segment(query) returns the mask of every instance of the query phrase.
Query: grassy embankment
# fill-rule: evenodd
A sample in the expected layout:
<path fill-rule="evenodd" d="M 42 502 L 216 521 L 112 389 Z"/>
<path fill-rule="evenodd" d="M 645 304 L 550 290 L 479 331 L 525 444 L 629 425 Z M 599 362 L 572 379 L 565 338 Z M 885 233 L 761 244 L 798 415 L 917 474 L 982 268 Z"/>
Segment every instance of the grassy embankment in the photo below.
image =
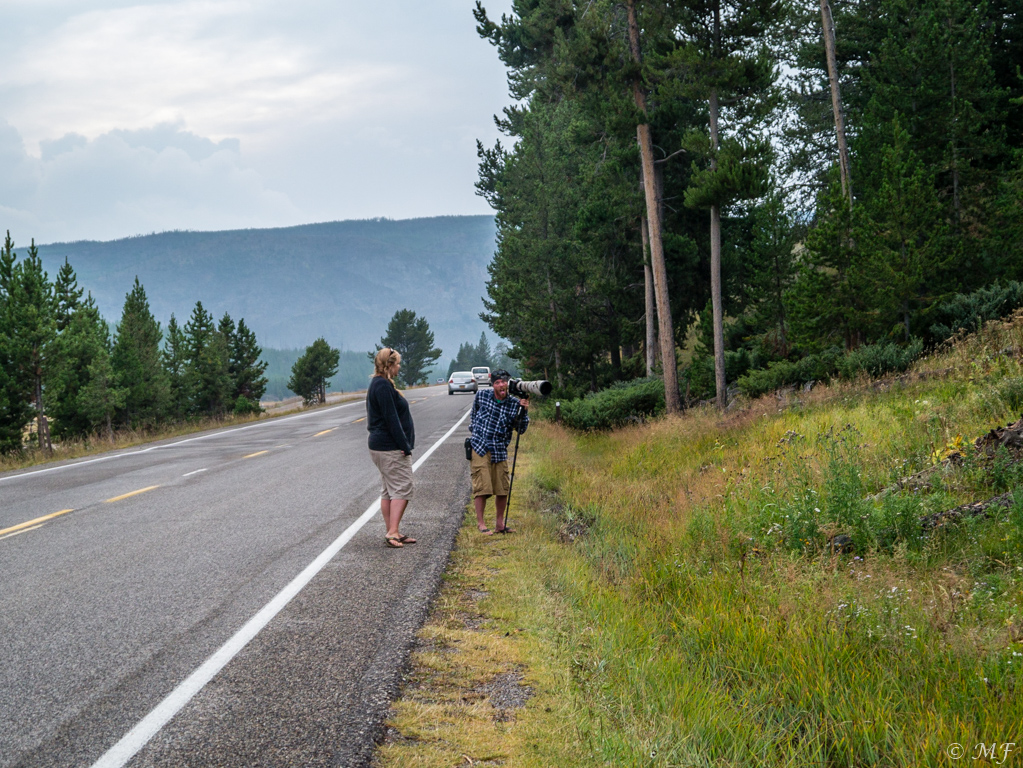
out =
<path fill-rule="evenodd" d="M 1023 742 L 1023 698 L 1018 690 L 1023 660 L 1023 491 L 1009 510 L 924 531 L 919 518 L 1023 486 L 1023 468 L 1004 450 L 989 460 L 969 449 L 926 489 L 867 499 L 900 478 L 934 465 L 959 445 L 1017 418 L 1023 405 L 1023 322 L 1017 318 L 919 363 L 910 376 L 880 385 L 864 382 L 816 389 L 780 400 L 771 395 L 724 416 L 707 409 L 607 434 L 585 435 L 538 423 L 523 440 L 513 515 L 520 533 L 509 537 L 479 537 L 468 515 L 445 585 L 413 657 L 413 670 L 378 760 L 381 766 L 514 765 L 518 766 L 949 765 L 949 745 L 963 744 L 969 763 L 979 743 Z M 854 551 L 835 554 L 829 544 L 838 533 L 852 537 Z M 519 709 L 510 693 L 527 694 L 532 697 Z"/>

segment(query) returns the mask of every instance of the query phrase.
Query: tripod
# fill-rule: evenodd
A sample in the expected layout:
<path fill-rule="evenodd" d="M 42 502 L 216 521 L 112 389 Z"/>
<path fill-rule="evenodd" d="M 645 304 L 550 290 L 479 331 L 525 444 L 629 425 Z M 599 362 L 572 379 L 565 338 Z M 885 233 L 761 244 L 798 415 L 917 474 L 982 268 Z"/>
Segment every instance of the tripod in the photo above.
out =
<path fill-rule="evenodd" d="M 504 523 L 504 529 L 507 529 L 509 524 L 512 493 L 515 475 L 515 468 L 517 460 L 517 455 L 521 433 L 518 430 L 519 422 L 523 411 L 520 405 L 515 417 L 512 421 L 512 425 L 516 433 L 515 445 L 509 483 L 509 490 L 505 508 Z"/>

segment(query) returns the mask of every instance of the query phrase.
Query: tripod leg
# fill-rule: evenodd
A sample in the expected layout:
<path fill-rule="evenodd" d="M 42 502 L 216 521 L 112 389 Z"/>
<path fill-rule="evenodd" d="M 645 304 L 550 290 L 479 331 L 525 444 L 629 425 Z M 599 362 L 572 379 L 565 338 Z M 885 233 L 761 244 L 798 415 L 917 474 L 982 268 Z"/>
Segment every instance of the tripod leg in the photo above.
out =
<path fill-rule="evenodd" d="M 520 435 L 516 434 L 516 439 L 509 485 L 509 491 L 506 503 L 504 521 L 504 528 L 507 528 L 510 515 L 510 510 L 513 486 L 514 486 L 515 468 L 519 443 L 519 439 Z"/>

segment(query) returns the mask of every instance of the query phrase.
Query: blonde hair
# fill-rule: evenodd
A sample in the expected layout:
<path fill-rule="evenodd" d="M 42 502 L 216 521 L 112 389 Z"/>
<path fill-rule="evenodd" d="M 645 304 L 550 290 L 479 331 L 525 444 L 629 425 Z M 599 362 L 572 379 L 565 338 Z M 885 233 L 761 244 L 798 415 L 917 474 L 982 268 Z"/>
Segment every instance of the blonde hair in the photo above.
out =
<path fill-rule="evenodd" d="M 391 381 L 391 377 L 389 374 L 390 368 L 401 360 L 401 354 L 392 348 L 384 347 L 378 351 L 374 359 L 374 376 L 384 377 Z"/>

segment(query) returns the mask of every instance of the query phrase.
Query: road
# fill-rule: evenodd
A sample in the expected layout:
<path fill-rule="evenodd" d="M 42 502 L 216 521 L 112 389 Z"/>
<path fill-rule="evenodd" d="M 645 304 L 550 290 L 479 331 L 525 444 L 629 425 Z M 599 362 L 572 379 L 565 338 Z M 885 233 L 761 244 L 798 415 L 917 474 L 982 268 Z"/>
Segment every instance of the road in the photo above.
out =
<path fill-rule="evenodd" d="M 367 764 L 386 709 L 397 690 L 401 666 L 444 566 L 468 497 L 468 473 L 461 442 L 470 398 L 448 397 L 444 386 L 408 392 L 416 433 L 416 492 L 402 529 L 420 541 L 401 550 L 386 548 L 378 509 L 379 479 L 366 451 L 365 408 L 361 401 L 39 469 L 0 475 L 0 768 L 75 766 L 355 766 Z"/>

